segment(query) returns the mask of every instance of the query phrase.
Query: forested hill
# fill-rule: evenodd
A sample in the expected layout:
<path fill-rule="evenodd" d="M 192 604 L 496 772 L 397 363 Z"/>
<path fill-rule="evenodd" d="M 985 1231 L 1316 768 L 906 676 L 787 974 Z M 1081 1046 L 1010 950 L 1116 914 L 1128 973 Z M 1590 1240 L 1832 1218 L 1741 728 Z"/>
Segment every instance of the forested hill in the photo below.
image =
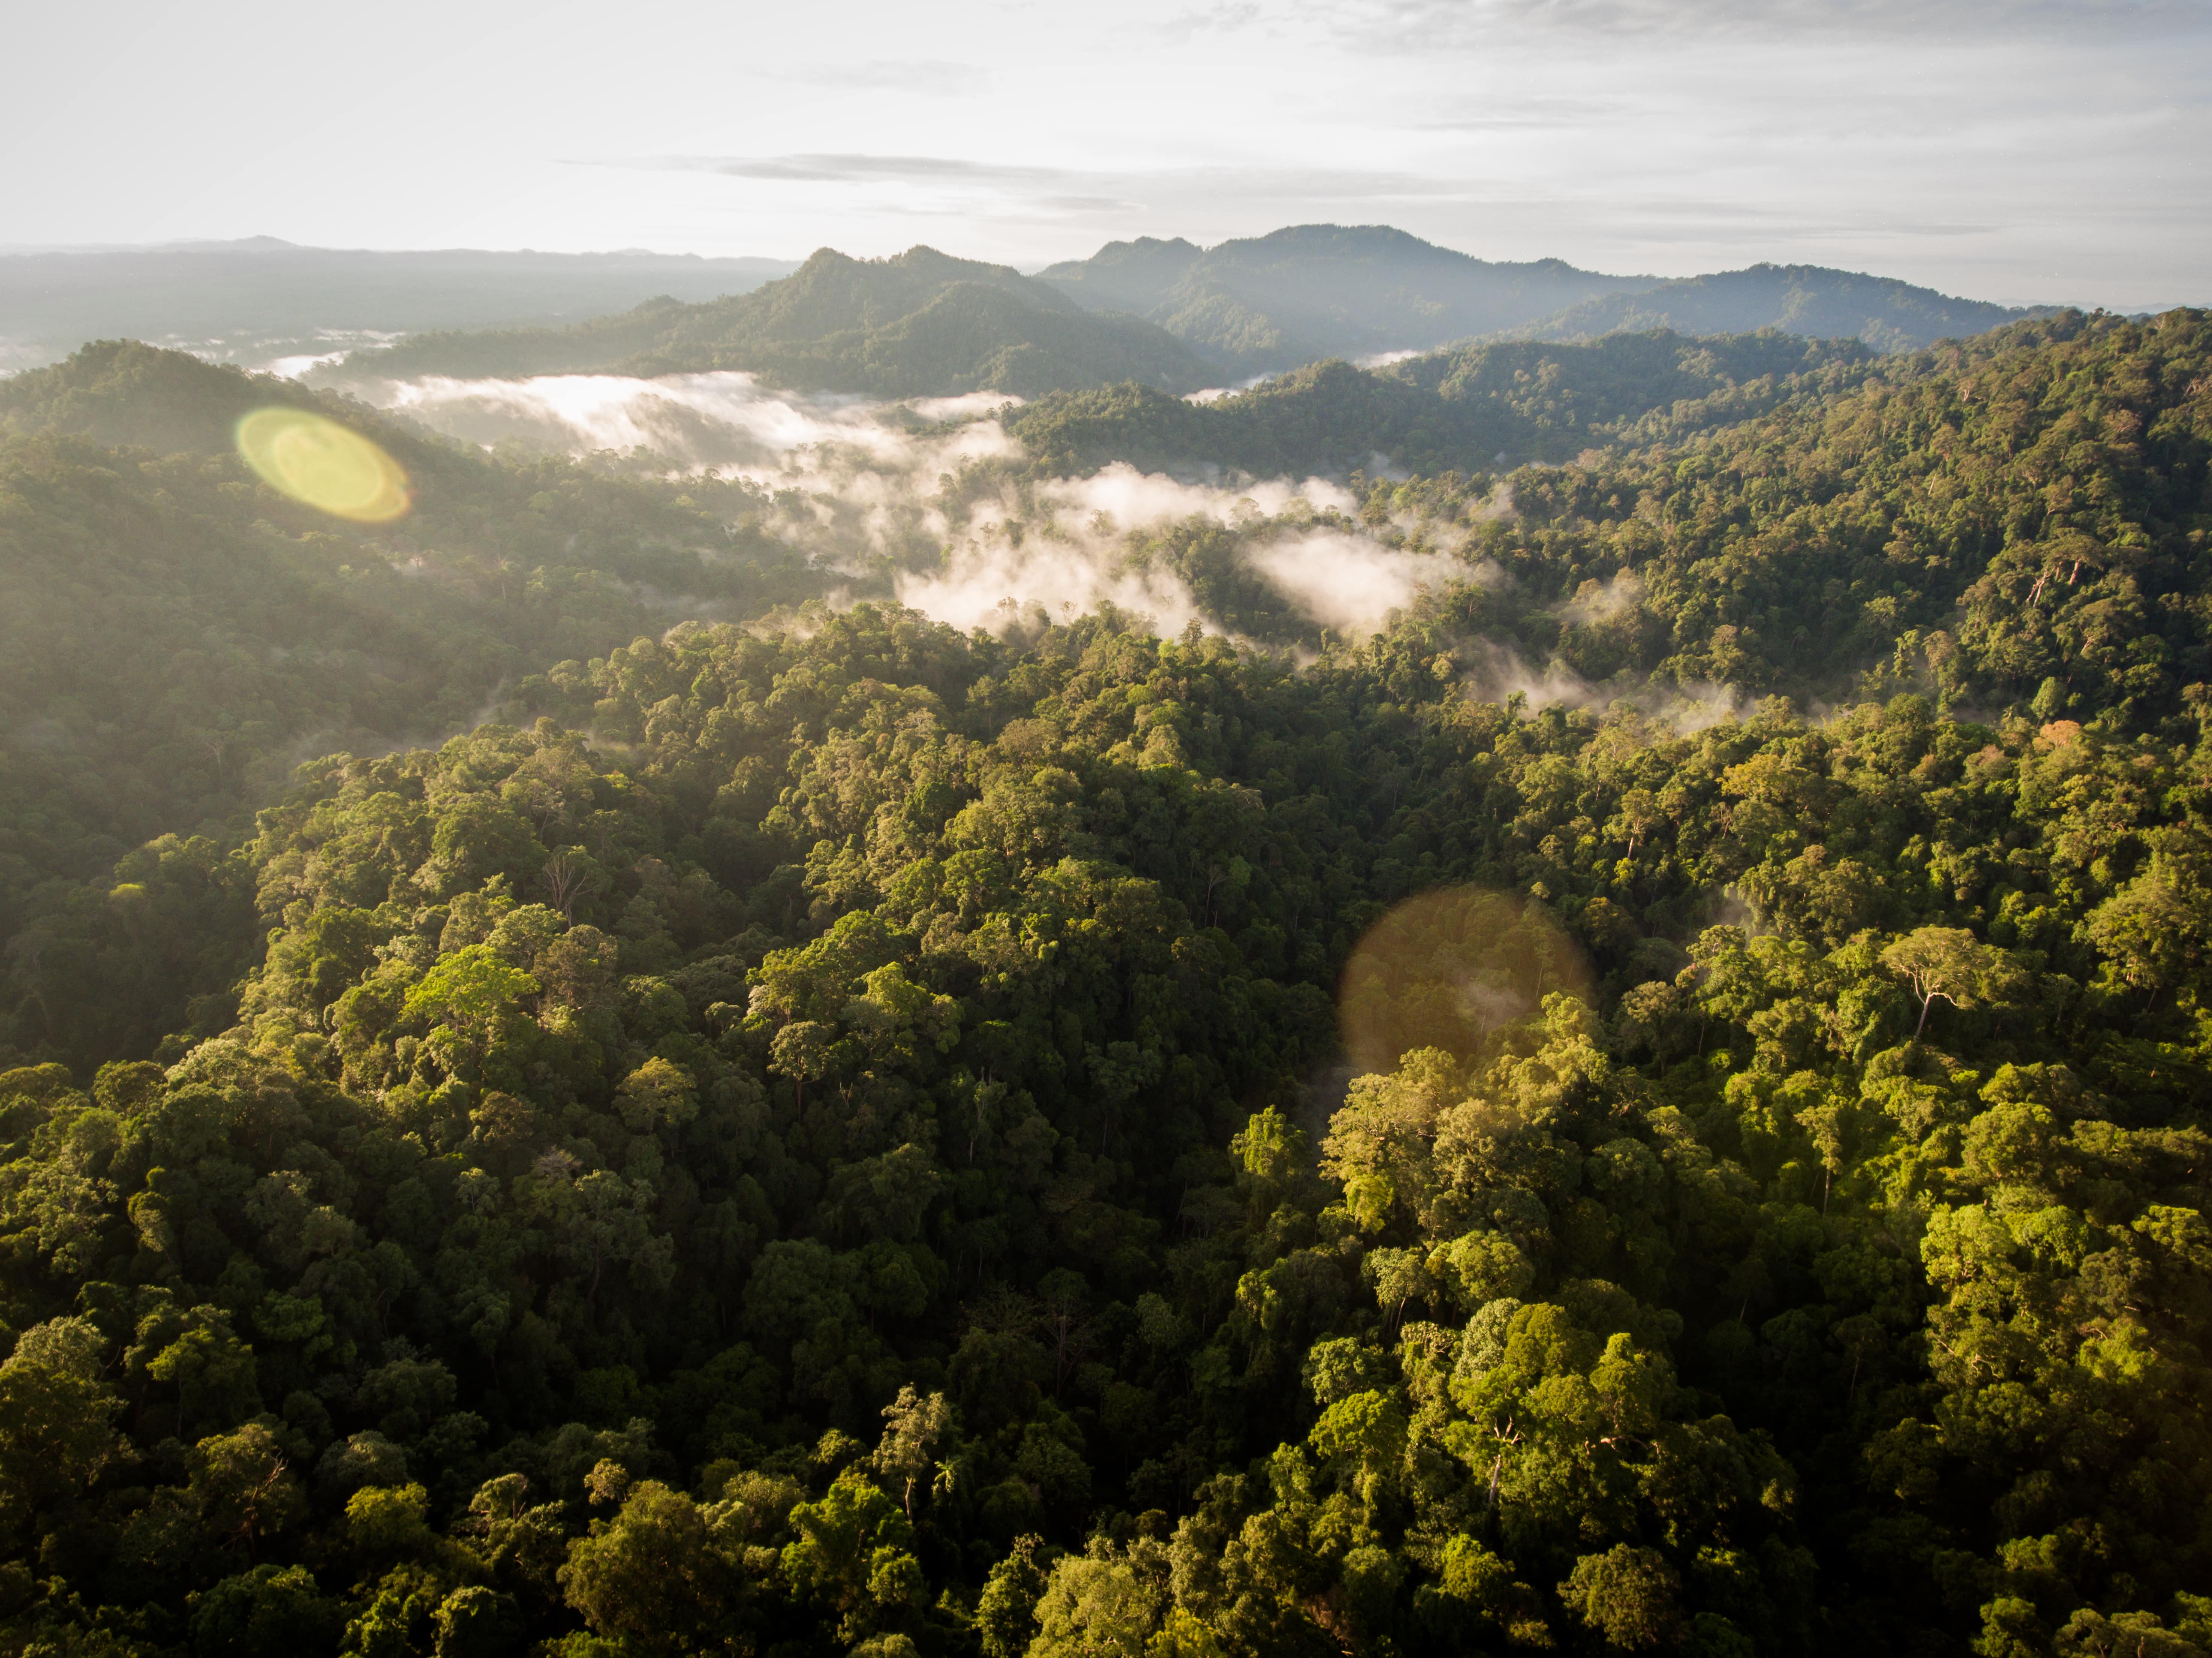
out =
<path fill-rule="evenodd" d="M 1210 374 L 1190 348 L 1160 329 L 1127 316 L 1093 316 L 1055 290 L 1003 266 L 958 259 L 919 246 L 888 260 L 856 260 L 824 248 L 790 276 L 736 297 L 693 306 L 658 300 L 629 313 L 563 329 L 419 335 L 386 351 L 356 353 L 338 372 L 343 375 L 512 375 L 614 369 L 641 374 L 737 368 L 759 373 L 777 385 L 894 397 L 951 394 L 989 388 L 1020 396 L 1133 379 L 1179 392 L 1206 385 Z"/>
<path fill-rule="evenodd" d="M 1369 371 L 1337 360 L 1293 371 L 1242 393 L 1195 404 L 1136 384 L 1047 397 L 1009 415 L 1006 424 L 1030 447 L 1033 470 L 1043 476 L 1122 460 L 1146 468 L 1227 467 L 1261 476 L 1400 466 L 1424 473 L 1495 471 L 1532 460 L 1564 462 L 1595 446 L 1634 446 L 1737 423 L 1793 398 L 1808 401 L 1852 386 L 1875 369 L 1878 354 L 1855 341 L 1814 342 L 1771 331 L 1758 335 L 1692 340 L 1662 331 L 1568 347 L 1503 344 L 1461 348 Z"/>
<path fill-rule="evenodd" d="M 1307 505 L 1129 530 L 1122 554 L 1243 604 L 1290 533 L 1368 537 L 1464 564 L 1371 637 L 1310 635 L 1278 653 L 1103 611 L 964 635 L 882 604 L 648 629 L 516 680 L 494 721 L 434 744 L 320 755 L 264 796 L 248 833 L 140 847 L 5 942 L 10 1021 L 0 1096 L 0 1651 L 141 1658 L 775 1654 L 785 1658 L 1237 1658 L 1497 1652 L 2026 1658 L 2212 1653 L 2212 317 L 2183 311 L 2144 324 L 2068 314 L 1914 359 L 1808 363 L 1731 422 L 1651 400 L 1692 362 L 1633 355 L 1609 392 L 1565 355 L 1476 363 L 1470 384 L 1623 422 L 1620 440 L 1510 474 L 1366 480 L 1338 523 Z M 735 507 L 550 463 L 536 471 L 373 428 L 440 482 L 399 530 L 311 526 L 216 453 L 116 450 L 70 433 L 183 372 L 114 347 L 17 397 L 0 459 L 0 532 L 53 641 L 10 638 L 12 708 L 125 744 L 161 674 L 106 689 L 138 640 L 161 642 L 193 707 L 220 707 L 273 657 L 218 646 L 285 561 L 330 560 L 301 602 L 342 607 L 371 555 L 501 544 L 544 563 L 690 540 Z M 388 664 L 477 654 L 428 604 L 369 646 Z M 101 749 L 32 771 L 6 773 L 21 807 L 126 770 Z M 1638 707 L 1711 678 L 1747 695 L 1695 730 Z M 1001 492 L 1009 529 L 1050 544 L 1012 463 L 950 482 Z M 1484 675 L 1509 648 L 1577 691 L 1546 707 Z M 1844 694 L 1815 716 L 1790 695 L 1844 674 Z M 350 669 L 334 640 L 299 695 Z"/>
<path fill-rule="evenodd" d="M 302 758 L 336 748 L 372 752 L 472 725 L 506 685 L 568 657 L 590 658 L 684 614 L 746 615 L 820 591 L 803 557 L 757 533 L 757 505 L 731 487 L 604 477 L 556 460 L 504 463 L 444 445 L 297 386 L 130 343 L 88 347 L 66 363 L 0 381 L 0 547 L 9 602 L 0 611 L 0 720 L 10 739 L 0 760 L 0 930 L 33 978 L 16 981 L 11 1017 L 53 1030 L 85 1017 L 110 1022 L 126 1048 L 157 1040 L 179 1005 L 172 975 L 210 950 L 225 959 L 244 938 L 191 922 L 163 933 L 137 979 L 96 1011 L 24 986 L 74 960 L 110 882 L 80 887 L 140 842 L 172 832 L 155 858 L 183 881 L 212 861 Z M 325 408 L 380 439 L 416 481 L 416 510 L 395 530 L 345 525 L 253 484 L 233 451 L 232 429 L 246 410 L 275 403 Z M 222 988 L 213 968 L 190 992 Z"/>

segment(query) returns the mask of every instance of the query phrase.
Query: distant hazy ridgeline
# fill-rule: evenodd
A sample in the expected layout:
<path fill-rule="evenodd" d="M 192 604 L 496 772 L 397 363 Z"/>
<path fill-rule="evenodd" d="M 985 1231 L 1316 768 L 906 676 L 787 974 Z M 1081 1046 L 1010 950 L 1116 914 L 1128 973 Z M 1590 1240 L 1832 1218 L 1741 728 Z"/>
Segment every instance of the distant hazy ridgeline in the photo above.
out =
<path fill-rule="evenodd" d="M 1274 372 L 1331 356 L 1351 356 L 1434 347 L 1524 325 L 1599 296 L 1650 287 L 1652 278 L 1609 276 L 1577 270 L 1559 260 L 1499 264 L 1445 249 L 1387 227 L 1305 226 L 1200 249 L 1185 240 L 1111 243 L 1089 259 L 1052 265 L 1039 276 L 1091 308 L 1129 311 L 1156 323 L 1228 367 L 1250 373 Z"/>
<path fill-rule="evenodd" d="M 2018 320 L 2049 313 L 2051 307 L 2015 307 L 1955 298 L 1899 281 L 1813 266 L 1761 264 L 1746 270 L 1689 278 L 1586 298 L 1553 314 L 1500 331 L 1513 337 L 1574 342 L 1662 327 L 1695 336 L 1766 327 L 1823 338 L 1853 337 L 1881 351 L 1904 351 L 1923 348 L 1941 338 L 1966 338 Z"/>
<path fill-rule="evenodd" d="M 1768 266 L 1680 280 L 1598 275 L 1554 260 L 1497 264 L 1434 246 L 1389 227 L 1304 226 L 1202 249 L 1187 241 L 1138 239 L 1027 276 L 1007 266 L 958 259 L 923 246 L 875 261 L 821 250 L 787 278 L 700 304 L 657 297 L 627 312 L 560 326 L 434 332 L 355 355 L 326 374 L 335 381 L 438 374 L 494 377 L 582 372 L 660 373 L 741 368 L 790 388 L 902 398 L 994 390 L 1028 398 L 1133 382 L 1173 394 L 1232 385 L 1333 358 L 1370 359 L 1490 340 L 1582 341 L 1660 330 L 1701 337 L 1778 331 L 1813 338 L 1856 339 L 1881 352 L 1920 349 L 1943 337 L 1965 337 L 2038 313 L 1961 300 L 1889 279 L 1814 267 Z"/>
<path fill-rule="evenodd" d="M 307 247 L 267 238 L 143 248 L 0 252 L 0 370 L 62 358 L 89 338 L 131 337 L 186 347 L 223 360 L 259 362 L 290 349 L 313 355 L 356 342 L 356 337 L 555 323 L 626 309 L 656 295 L 695 301 L 744 291 L 793 270 L 795 262 L 770 258 L 714 258 L 639 252 L 574 254 L 466 250 L 392 252 Z"/>
<path fill-rule="evenodd" d="M 888 260 L 861 261 L 822 249 L 790 276 L 750 293 L 691 306 L 656 300 L 628 313 L 563 328 L 427 335 L 348 360 L 342 374 L 398 378 L 428 373 L 506 376 L 598 370 L 645 374 L 714 369 L 744 369 L 798 388 L 895 397 L 948 395 L 989 388 L 1023 396 L 1133 379 L 1181 392 L 1212 384 L 1213 369 L 1190 345 L 1134 317 L 1091 313 L 1057 289 L 1005 266 L 959 259 L 920 246 Z"/>

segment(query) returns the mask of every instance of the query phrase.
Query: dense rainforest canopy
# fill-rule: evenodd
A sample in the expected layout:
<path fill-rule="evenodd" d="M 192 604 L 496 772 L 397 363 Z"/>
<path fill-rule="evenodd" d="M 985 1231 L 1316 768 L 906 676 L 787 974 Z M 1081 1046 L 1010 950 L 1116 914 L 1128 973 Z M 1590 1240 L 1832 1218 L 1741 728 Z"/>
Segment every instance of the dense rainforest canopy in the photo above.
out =
<path fill-rule="evenodd" d="M 2212 317 L 2062 317 L 1904 360 L 1796 341 L 1527 349 L 1416 362 L 1390 384 L 1479 404 L 1558 448 L 1357 481 L 1361 532 L 1463 567 L 1369 637 L 1317 627 L 1255 575 L 1261 518 L 1130 529 L 1122 556 L 1175 568 L 1214 622 L 1170 637 L 1113 610 L 963 634 L 878 597 L 833 609 L 762 490 L 626 467 L 467 453 L 341 404 L 417 477 L 417 511 L 392 528 L 332 527 L 252 483 L 218 436 L 267 386 L 116 347 L 0 388 L 0 531 L 9 574 L 6 1061 L 0 1085 L 0 1652 L 98 1654 L 1131 1655 L 1549 1653 L 2193 1655 L 2212 1653 Z M 1025 454 L 945 479 L 945 499 L 1179 440 L 1158 413 L 1278 443 L 1348 381 L 1325 369 L 1267 404 L 1039 405 Z M 1487 693 L 1481 666 L 1509 649 L 1583 688 L 1571 699 Z M 1668 723 L 1644 689 L 1729 685 L 1734 714 Z"/>

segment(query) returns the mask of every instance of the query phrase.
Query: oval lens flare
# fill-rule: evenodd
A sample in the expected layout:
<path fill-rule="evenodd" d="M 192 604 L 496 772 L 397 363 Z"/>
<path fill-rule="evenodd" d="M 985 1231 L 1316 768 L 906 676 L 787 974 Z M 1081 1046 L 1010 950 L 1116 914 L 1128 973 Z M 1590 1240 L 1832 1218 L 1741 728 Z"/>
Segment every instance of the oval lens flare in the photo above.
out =
<path fill-rule="evenodd" d="M 1339 1001 L 1340 1032 L 1349 1057 L 1358 1072 L 1387 1072 L 1413 1048 L 1435 1047 L 1464 1058 L 1474 1056 L 1490 1031 L 1538 1011 L 1545 994 L 1562 991 L 1588 1003 L 1593 1000 L 1593 975 L 1579 945 L 1549 908 L 1518 894 L 1466 885 L 1428 892 L 1400 903 L 1373 925 L 1357 944 L 1343 970 Z"/>
<path fill-rule="evenodd" d="M 361 523 L 386 523 L 403 516 L 412 503 L 407 475 L 395 460 L 370 439 L 324 416 L 297 408 L 268 407 L 246 414 L 236 428 L 236 443 L 242 458 L 261 479 L 286 495 L 331 515 Z"/>

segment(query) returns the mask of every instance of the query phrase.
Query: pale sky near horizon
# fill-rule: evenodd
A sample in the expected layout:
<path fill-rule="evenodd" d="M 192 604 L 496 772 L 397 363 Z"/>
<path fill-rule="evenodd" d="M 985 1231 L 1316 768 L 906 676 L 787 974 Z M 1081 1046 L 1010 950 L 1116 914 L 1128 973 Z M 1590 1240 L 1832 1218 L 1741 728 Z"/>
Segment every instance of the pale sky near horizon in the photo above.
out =
<path fill-rule="evenodd" d="M 330 246 L 615 248 L 799 258 L 820 245 L 877 256 L 918 243 L 1030 267 L 1141 234 L 1214 242 L 1298 222 L 1387 223 L 1487 258 L 1561 258 L 1597 270 L 1683 275 L 1769 260 L 1866 269 L 1983 299 L 2141 307 L 2212 299 L 2212 0 L 1123 0 L 1115 7 L 825 0 L 807 7 L 646 0 L 616 8 L 568 0 L 393 0 L 374 7 L 93 3 L 10 11 L 11 64 L 0 102 L 0 244 L 16 247 L 269 235 Z"/>

